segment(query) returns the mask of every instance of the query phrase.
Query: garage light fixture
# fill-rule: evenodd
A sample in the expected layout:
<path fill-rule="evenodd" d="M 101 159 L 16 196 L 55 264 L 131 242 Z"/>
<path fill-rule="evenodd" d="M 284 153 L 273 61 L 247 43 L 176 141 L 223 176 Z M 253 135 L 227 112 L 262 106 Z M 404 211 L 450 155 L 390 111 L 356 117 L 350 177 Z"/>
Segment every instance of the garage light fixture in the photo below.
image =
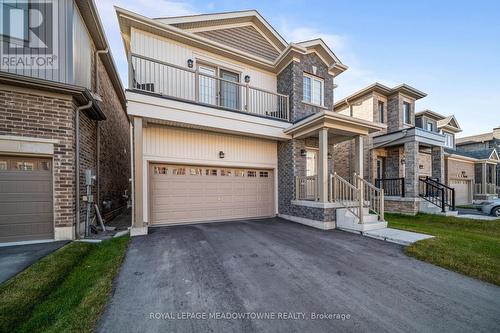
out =
<path fill-rule="evenodd" d="M 305 149 L 301 149 L 300 154 L 302 157 L 306 157 L 307 155 L 307 154 Z"/>
<path fill-rule="evenodd" d="M 193 68 L 194 62 L 192 59 L 188 59 L 187 62 L 187 64 L 189 68 Z"/>
<path fill-rule="evenodd" d="M 223 151 L 219 151 L 219 158 L 223 159 L 225 157 L 225 153 Z"/>
<path fill-rule="evenodd" d="M 247 74 L 244 78 L 245 83 L 249 83 L 250 81 L 250 76 L 248 75 Z"/>

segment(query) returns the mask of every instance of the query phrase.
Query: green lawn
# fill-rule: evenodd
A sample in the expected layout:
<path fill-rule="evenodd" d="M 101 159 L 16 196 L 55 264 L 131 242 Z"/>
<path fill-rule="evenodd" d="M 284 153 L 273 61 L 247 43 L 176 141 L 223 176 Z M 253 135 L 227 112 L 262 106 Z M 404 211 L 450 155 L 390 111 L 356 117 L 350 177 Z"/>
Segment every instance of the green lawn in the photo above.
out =
<path fill-rule="evenodd" d="M 0 332 L 59 332 L 66 331 L 91 332 L 96 324 L 110 294 L 113 280 L 122 262 L 128 242 L 129 237 L 120 237 L 97 244 L 74 242 L 67 245 L 36 263 L 15 277 L 0 286 Z"/>
<path fill-rule="evenodd" d="M 500 285 L 500 220 L 488 221 L 483 221 L 436 215 L 419 214 L 415 216 L 410 216 L 395 214 L 385 214 L 386 219 L 389 223 L 389 227 L 433 235 L 435 238 L 420 241 L 409 246 L 405 250 L 406 254 L 416 258 L 469 276 Z"/>

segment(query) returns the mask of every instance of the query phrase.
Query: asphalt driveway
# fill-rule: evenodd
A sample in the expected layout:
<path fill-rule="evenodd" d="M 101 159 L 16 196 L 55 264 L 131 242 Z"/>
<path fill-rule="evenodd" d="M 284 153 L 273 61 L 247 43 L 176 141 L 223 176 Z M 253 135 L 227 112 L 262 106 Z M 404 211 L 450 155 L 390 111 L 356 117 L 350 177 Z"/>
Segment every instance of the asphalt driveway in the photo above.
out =
<path fill-rule="evenodd" d="M 0 247 L 0 283 L 5 281 L 16 275 L 37 261 L 61 247 L 67 243 L 67 241 L 59 241 L 57 242 L 49 242 L 43 243 Z"/>
<path fill-rule="evenodd" d="M 500 288 L 440 268 L 405 256 L 400 246 L 339 231 L 323 231 L 278 219 L 178 226 L 150 229 L 150 235 L 133 238 L 115 285 L 114 294 L 98 325 L 99 332 L 314 332 L 353 331 L 482 332 L 500 331 Z M 186 319 L 195 315 L 198 319 Z M 327 317 L 317 318 L 322 313 Z"/>

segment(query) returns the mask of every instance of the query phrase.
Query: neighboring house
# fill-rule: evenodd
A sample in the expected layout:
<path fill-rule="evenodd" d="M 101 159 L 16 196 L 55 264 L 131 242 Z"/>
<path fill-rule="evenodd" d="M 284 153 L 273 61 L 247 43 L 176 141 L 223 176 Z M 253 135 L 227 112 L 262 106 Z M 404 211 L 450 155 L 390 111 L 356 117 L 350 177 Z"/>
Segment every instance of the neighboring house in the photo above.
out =
<path fill-rule="evenodd" d="M 474 187 L 474 199 L 481 200 L 497 197 L 500 193 L 500 161 L 499 157 L 500 151 L 500 127 L 495 127 L 493 131 L 488 133 L 460 138 L 456 139 L 456 151 L 455 153 L 469 159 L 474 165 L 475 182 Z"/>
<path fill-rule="evenodd" d="M 370 185 L 359 178 L 354 186 L 336 174 L 332 156 L 334 144 L 353 139 L 357 143 L 354 155 L 358 156 L 356 168 L 359 175 L 363 176 L 363 136 L 385 129 L 385 125 L 332 112 L 334 78 L 348 69 L 321 39 L 289 44 L 257 11 L 248 11 L 152 19 L 117 7 L 117 14 L 129 63 L 129 86 L 126 92 L 128 111 L 133 123 L 134 157 L 134 215 L 132 235 L 147 233 L 148 227 L 181 223 L 279 216 L 298 222 L 325 229 L 349 225 L 356 221 L 364 222 L 352 228 L 362 228 L 369 222 L 373 228 L 386 226 L 380 213 L 381 196 L 372 199 L 370 209 L 379 215 L 368 214 L 368 207 L 361 209 L 360 189 Z"/>
<path fill-rule="evenodd" d="M 96 177 L 93 196 L 104 214 L 110 217 L 126 206 L 126 195 L 129 188 L 130 168 L 129 124 L 125 109 L 126 105 L 125 97 L 95 5 L 92 0 L 53 1 L 54 9 L 45 11 L 44 16 L 49 12 L 60 21 L 55 26 L 58 37 L 54 40 L 53 47 L 58 65 L 51 68 L 44 67 L 27 69 L 1 67 L 0 72 L 0 242 L 36 241 L 50 239 L 74 239 L 84 230 L 75 228 L 76 221 L 84 222 L 86 207 L 85 171 L 89 168 Z M 25 30 L 30 33 L 25 42 L 35 39 L 27 20 L 12 21 L 10 27 L 19 25 L 17 32 Z M 39 8 L 40 2 L 34 2 L 25 8 L 20 1 L 19 8 L 14 8 L 20 16 L 31 17 L 30 10 Z M 5 31 L 1 39 L 3 51 L 19 40 Z M 29 49 L 33 57 L 42 56 L 43 52 L 37 49 Z M 8 5 L 4 5 L 2 19 L 7 18 Z M 53 26 L 46 26 L 45 34 L 50 33 Z M 79 173 L 79 187 L 76 180 Z"/>
<path fill-rule="evenodd" d="M 448 183 L 445 173 L 445 148 L 453 146 L 454 134 L 461 130 L 453 116 L 445 117 L 429 110 L 415 113 L 415 101 L 426 96 L 423 92 L 404 84 L 391 88 L 378 83 L 375 83 L 335 103 L 334 108 L 335 112 L 363 119 L 387 124 L 387 129 L 369 136 L 365 138 L 365 176 L 366 180 L 384 189 L 386 195 L 385 202 L 386 211 L 414 214 L 419 211 L 438 212 L 452 208 L 451 194 L 442 195 L 446 200 L 438 201 L 436 193 L 441 187 L 445 193 L 451 191 L 445 187 Z M 335 146 L 334 163 L 342 173 L 342 177 L 349 177 L 354 173 L 353 142 L 346 142 Z"/>

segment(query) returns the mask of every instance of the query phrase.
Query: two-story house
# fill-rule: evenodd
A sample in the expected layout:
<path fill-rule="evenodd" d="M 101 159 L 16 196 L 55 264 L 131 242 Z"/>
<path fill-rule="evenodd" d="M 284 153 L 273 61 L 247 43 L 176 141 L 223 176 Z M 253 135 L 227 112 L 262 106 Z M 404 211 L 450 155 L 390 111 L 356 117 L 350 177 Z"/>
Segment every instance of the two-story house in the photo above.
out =
<path fill-rule="evenodd" d="M 500 195 L 500 161 L 499 157 L 500 151 L 500 127 L 495 127 L 492 132 L 460 138 L 456 139 L 456 149 L 455 153 L 469 159 L 474 164 L 473 168 L 475 176 L 474 193 L 474 199 L 479 200 L 491 199 Z"/>
<path fill-rule="evenodd" d="M 82 224 L 87 217 L 87 204 L 93 199 L 105 216 L 110 218 L 126 206 L 126 195 L 130 185 L 130 138 L 125 95 L 93 0 L 48 1 L 1 2 L 0 7 L 1 27 L 0 100 L 0 240 L 3 244 L 30 241 L 73 239 L 83 233 Z M 86 192 L 85 172 L 89 169 L 96 178 L 90 193 Z"/>
<path fill-rule="evenodd" d="M 383 214 L 376 216 L 368 212 L 380 212 L 383 198 L 374 186 L 369 208 L 359 195 L 361 186 L 370 186 L 361 178 L 355 186 L 336 174 L 332 156 L 334 144 L 353 139 L 357 144 L 354 154 L 358 156 L 356 170 L 362 177 L 363 136 L 385 129 L 385 125 L 333 112 L 334 78 L 348 69 L 321 39 L 289 44 L 256 10 L 153 19 L 117 7 L 117 14 L 129 63 L 129 85 L 127 90 L 128 112 L 133 124 L 133 151 L 134 217 L 132 235 L 147 233 L 149 227 L 184 223 L 279 216 L 297 222 L 324 229 L 334 228 L 341 221 L 356 221 L 356 228 L 361 229 L 368 224 L 372 227 L 384 227 Z"/>
<path fill-rule="evenodd" d="M 372 134 L 365 138 L 365 176 L 366 180 L 385 190 L 385 210 L 413 214 L 419 211 L 437 212 L 453 208 L 452 195 L 446 178 L 445 165 L 445 148 L 453 146 L 454 134 L 461 130 L 453 116 L 445 117 L 429 110 L 415 113 L 415 102 L 427 94 L 405 84 L 390 88 L 379 83 L 375 83 L 335 103 L 333 111 L 346 115 L 387 124 L 386 130 Z M 354 171 L 352 154 L 354 142 L 346 142 L 335 146 L 335 165 L 341 165 L 342 177 L 349 177 Z M 446 200 L 437 200 L 438 195 Z"/>

